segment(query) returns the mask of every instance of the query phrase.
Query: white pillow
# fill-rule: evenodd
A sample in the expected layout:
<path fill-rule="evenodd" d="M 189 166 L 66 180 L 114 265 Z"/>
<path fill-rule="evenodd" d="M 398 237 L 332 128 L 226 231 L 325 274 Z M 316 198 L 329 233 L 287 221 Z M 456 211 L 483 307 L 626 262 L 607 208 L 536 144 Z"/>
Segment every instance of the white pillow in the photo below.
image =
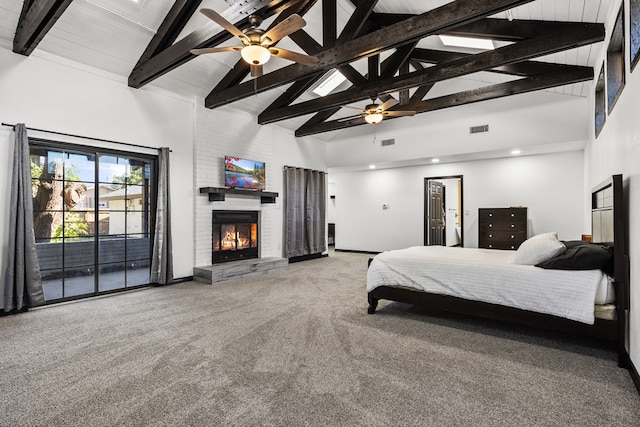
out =
<path fill-rule="evenodd" d="M 537 235 L 527 240 L 521 244 L 516 253 L 512 262 L 515 264 L 528 265 L 535 265 L 545 261 L 565 251 L 566 249 L 565 245 L 557 239 L 557 232 L 550 232 Z"/>

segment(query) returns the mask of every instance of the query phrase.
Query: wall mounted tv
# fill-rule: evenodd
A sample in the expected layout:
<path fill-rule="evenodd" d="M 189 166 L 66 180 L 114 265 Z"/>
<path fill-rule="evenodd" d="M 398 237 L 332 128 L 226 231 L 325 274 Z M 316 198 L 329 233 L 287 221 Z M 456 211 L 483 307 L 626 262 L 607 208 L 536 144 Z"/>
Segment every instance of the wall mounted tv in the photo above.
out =
<path fill-rule="evenodd" d="M 265 163 L 263 162 L 245 159 L 237 157 L 225 156 L 224 160 L 225 164 L 225 186 L 231 188 L 239 188 L 255 190 L 265 190 Z"/>

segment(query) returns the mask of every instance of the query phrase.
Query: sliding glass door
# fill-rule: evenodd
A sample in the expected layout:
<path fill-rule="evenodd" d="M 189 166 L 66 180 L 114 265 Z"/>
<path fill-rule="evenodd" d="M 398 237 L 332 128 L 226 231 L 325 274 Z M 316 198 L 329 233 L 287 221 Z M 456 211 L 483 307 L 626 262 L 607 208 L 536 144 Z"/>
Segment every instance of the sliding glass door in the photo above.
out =
<path fill-rule="evenodd" d="M 152 236 L 152 197 L 155 190 L 155 158 L 136 154 L 93 149 L 86 147 L 65 145 L 39 140 L 32 140 L 30 149 L 34 219 L 37 251 L 43 278 L 43 287 L 46 301 L 51 302 L 111 292 L 148 284 Z"/>

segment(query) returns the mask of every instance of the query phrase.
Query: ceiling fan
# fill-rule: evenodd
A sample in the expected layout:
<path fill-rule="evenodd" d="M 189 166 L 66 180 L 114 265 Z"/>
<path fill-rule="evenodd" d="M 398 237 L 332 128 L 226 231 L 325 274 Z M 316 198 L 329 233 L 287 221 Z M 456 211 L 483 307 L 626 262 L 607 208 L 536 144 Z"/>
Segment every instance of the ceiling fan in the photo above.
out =
<path fill-rule="evenodd" d="M 251 77 L 260 77 L 263 73 L 263 65 L 273 56 L 299 63 L 305 65 L 314 65 L 319 61 L 316 57 L 298 53 L 284 49 L 271 46 L 279 40 L 297 31 L 306 25 L 306 21 L 297 14 L 293 14 L 269 30 L 264 30 L 259 27 L 262 22 L 262 17 L 255 15 L 250 15 L 249 20 L 251 27 L 242 31 L 215 11 L 211 9 L 204 8 L 199 11 L 235 36 L 239 38 L 244 46 L 234 46 L 192 49 L 191 53 L 196 55 L 230 51 L 240 51 L 243 59 L 250 65 Z"/>
<path fill-rule="evenodd" d="M 386 117 L 414 116 L 417 112 L 413 111 L 400 111 L 396 110 L 392 111 L 387 110 L 400 102 L 394 98 L 391 98 L 381 104 L 376 104 L 376 97 L 372 97 L 372 103 L 367 105 L 364 109 L 353 107 L 346 105 L 342 107 L 355 109 L 361 111 L 360 114 L 339 119 L 337 120 L 340 122 L 346 121 L 362 117 L 368 124 L 378 124 Z"/>

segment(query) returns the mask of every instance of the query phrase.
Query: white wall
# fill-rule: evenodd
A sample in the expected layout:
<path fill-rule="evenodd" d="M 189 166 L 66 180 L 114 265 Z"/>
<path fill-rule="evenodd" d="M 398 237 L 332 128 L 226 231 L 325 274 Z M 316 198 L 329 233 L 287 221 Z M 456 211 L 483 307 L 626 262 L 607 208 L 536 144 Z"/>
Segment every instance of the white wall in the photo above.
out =
<path fill-rule="evenodd" d="M 414 117 L 391 120 L 374 126 L 361 126 L 338 134 L 328 145 L 328 167 L 333 168 L 374 163 L 378 164 L 436 157 L 443 158 L 471 152 L 491 152 L 502 149 L 506 155 L 514 148 L 520 148 L 526 155 L 533 146 L 574 143 L 582 144 L 574 149 L 582 149 L 588 136 L 588 131 L 584 125 L 588 112 L 588 103 L 585 98 L 573 97 L 546 92 L 538 92 L 512 96 L 489 101 L 420 114 Z M 469 127 L 489 124 L 489 132 L 470 134 Z M 381 147 L 381 140 L 395 138 L 395 145 Z"/>
<path fill-rule="evenodd" d="M 458 197 L 459 193 L 458 188 L 459 179 L 455 178 L 456 179 L 445 179 L 437 180 L 445 186 L 445 200 L 446 242 L 446 246 L 454 246 L 460 243 L 457 234 L 456 229 L 458 221 L 457 214 L 462 215 L 462 212 L 458 212 Z"/>
<path fill-rule="evenodd" d="M 28 58 L 0 46 L 0 120 L 6 123 L 24 123 L 29 127 L 156 147 L 166 146 L 171 148 L 172 221 L 174 242 L 174 270 L 176 278 L 192 276 L 193 258 L 193 201 L 192 156 L 194 108 L 191 101 L 158 91 L 132 89 L 127 87 L 126 80 L 83 66 L 35 52 Z M 0 264 L 4 273 L 6 263 L 8 214 L 11 165 L 13 149 L 13 133 L 10 127 L 0 127 L 0 192 L 2 196 L 0 214 Z M 126 151 L 156 154 L 157 150 L 147 150 L 30 131 L 28 135 L 98 147 L 108 147 Z"/>
<path fill-rule="evenodd" d="M 640 215 L 640 122 L 638 112 L 638 99 L 640 99 L 640 64 L 632 74 L 629 68 L 629 38 L 626 36 L 627 69 L 625 86 L 613 110 L 609 112 L 605 125 L 597 139 L 593 135 L 594 124 L 592 118 L 589 129 L 590 137 L 585 153 L 586 187 L 590 189 L 613 174 L 623 174 L 626 200 L 629 221 L 628 227 L 631 285 L 630 332 L 629 352 L 636 369 L 640 369 L 640 223 L 637 219 Z M 621 4 L 618 0 L 612 10 L 613 15 L 607 25 L 610 29 Z M 594 105 L 594 96 L 590 100 L 591 117 L 593 117 Z M 624 10 L 628 16 L 628 1 Z M 627 19 L 624 28 L 629 28 Z M 589 207 L 589 201 L 585 201 L 585 205 Z M 598 67 L 596 74 L 600 71 Z"/>
<path fill-rule="evenodd" d="M 194 185 L 196 193 L 200 187 L 224 187 L 223 159 L 225 155 L 229 155 L 266 162 L 266 190 L 280 193 L 275 204 L 261 204 L 259 198 L 244 196 L 227 195 L 225 202 L 209 202 L 207 197 L 198 195 L 195 199 L 196 228 L 195 245 L 195 266 L 211 265 L 211 211 L 233 209 L 261 211 L 260 228 L 260 257 L 283 257 L 283 211 L 284 207 L 283 186 L 283 166 L 288 165 L 326 171 L 326 145 L 313 138 L 295 138 L 292 132 L 277 126 L 259 126 L 254 115 L 229 107 L 224 107 L 213 110 L 202 107 L 199 101 L 197 109 L 194 160 Z"/>
<path fill-rule="evenodd" d="M 571 151 L 562 153 L 514 157 L 444 164 L 352 172 L 330 172 L 330 180 L 334 183 L 336 198 L 336 249 L 370 251 L 375 252 L 424 244 L 424 178 L 442 176 L 463 175 L 464 247 L 477 247 L 478 221 L 477 214 L 478 208 L 489 207 L 527 206 L 529 220 L 528 231 L 530 236 L 549 231 L 557 231 L 561 240 L 578 240 L 584 231 L 583 220 L 583 151 Z M 389 205 L 390 209 L 382 210 L 383 203 Z"/>

